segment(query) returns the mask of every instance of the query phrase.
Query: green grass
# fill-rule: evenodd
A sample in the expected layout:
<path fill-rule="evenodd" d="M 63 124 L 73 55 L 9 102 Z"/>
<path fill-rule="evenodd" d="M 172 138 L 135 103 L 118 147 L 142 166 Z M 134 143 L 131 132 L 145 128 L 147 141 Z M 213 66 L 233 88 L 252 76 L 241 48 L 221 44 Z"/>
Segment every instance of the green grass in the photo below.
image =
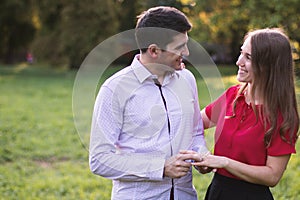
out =
<path fill-rule="evenodd" d="M 88 153 L 82 144 L 74 126 L 72 108 L 72 93 L 74 80 L 76 73 L 64 70 L 52 69 L 46 67 L 22 65 L 18 66 L 0 66 L 0 88 L 1 94 L 0 103 L 0 199 L 6 200 L 21 199 L 29 200 L 42 199 L 64 199 L 68 200 L 89 199 L 110 199 L 111 181 L 94 175 L 89 171 L 88 160 Z M 272 189 L 275 199 L 300 199 L 300 169 L 300 160 L 298 155 L 293 155 L 287 169 L 280 183 Z M 199 195 L 199 199 L 203 199 L 207 187 L 211 179 L 212 174 L 202 175 L 194 172 L 194 183 Z M 236 68 L 228 67 L 219 67 L 226 87 L 235 83 L 234 76 Z M 207 89 L 200 77 L 198 81 L 200 103 L 201 107 L 205 106 L 210 100 Z M 212 148 L 212 131 L 207 131 L 208 144 Z M 119 68 L 106 70 L 108 75 Z M 299 142 L 296 148 L 299 152 Z"/>

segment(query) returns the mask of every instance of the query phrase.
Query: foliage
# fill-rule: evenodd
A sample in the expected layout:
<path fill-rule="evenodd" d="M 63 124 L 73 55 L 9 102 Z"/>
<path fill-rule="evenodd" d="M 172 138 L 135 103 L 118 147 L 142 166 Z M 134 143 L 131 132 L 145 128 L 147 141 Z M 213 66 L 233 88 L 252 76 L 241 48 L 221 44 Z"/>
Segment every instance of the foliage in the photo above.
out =
<path fill-rule="evenodd" d="M 58 1 L 46 0 L 38 3 L 39 16 L 43 25 L 32 47 L 36 56 L 42 59 L 48 59 L 53 64 L 66 64 L 72 68 L 78 68 L 81 64 L 86 56 L 95 46 L 118 30 L 118 21 L 117 17 L 118 9 L 117 4 L 112 1 L 107 0 L 79 1 L 66 0 L 62 1 Z"/>
<path fill-rule="evenodd" d="M 227 57 L 231 58 L 230 62 L 235 62 L 245 33 L 252 29 L 271 27 L 281 27 L 285 30 L 292 40 L 296 42 L 295 45 L 299 53 L 300 36 L 299 32 L 300 24 L 300 17 L 298 13 L 300 6 L 300 1 L 296 0 L 286 0 L 288 1 L 272 0 L 246 1 L 238 0 L 230 1 L 226 0 L 193 0 L 194 6 L 190 11 L 194 24 L 192 35 L 194 37 L 206 45 L 208 43 L 213 43 L 224 46 L 225 50 L 223 48 L 221 53 L 226 55 Z M 218 53 L 218 48 L 208 46 L 207 51 L 214 53 Z M 223 61 L 228 62 L 224 58 L 222 58 Z"/>
<path fill-rule="evenodd" d="M 0 8 L 0 59 L 7 63 L 11 63 L 15 61 L 24 61 L 21 59 L 25 59 L 27 48 L 31 41 L 33 40 L 35 32 L 35 28 L 32 22 L 32 11 L 31 7 L 30 0 L 25 0 L 21 1 L 15 0 L 2 0 Z"/>
<path fill-rule="evenodd" d="M 33 51 L 35 58 L 56 65 L 65 65 L 72 68 L 78 68 L 88 53 L 102 41 L 119 32 L 135 28 L 136 16 L 150 7 L 160 5 L 173 6 L 183 11 L 189 17 L 193 24 L 193 28 L 190 34 L 193 39 L 201 43 L 212 56 L 220 63 L 234 63 L 238 55 L 244 34 L 251 29 L 270 27 L 283 27 L 292 40 L 295 50 L 300 51 L 300 17 L 298 13 L 300 6 L 300 0 L 265 0 L 249 1 L 235 0 L 231 1 L 225 0 L 148 0 L 141 1 L 131 0 L 91 0 L 87 1 L 61 0 L 25 0 L 21 1 L 15 0 L 2 0 L 0 10 L 0 61 L 6 63 L 23 60 L 27 51 Z M 295 54 L 295 58 L 299 58 L 299 55 Z"/>
<path fill-rule="evenodd" d="M 0 120 L 0 199 L 10 200 L 25 199 L 32 200 L 45 199 L 49 200 L 64 199 L 68 200 L 87 199 L 110 199 L 111 181 L 94 175 L 89 171 L 87 150 L 83 147 L 74 126 L 72 111 L 72 90 L 75 72 L 58 69 L 51 69 L 45 66 L 36 66 L 20 65 L 18 66 L 0 66 L 0 89 L 2 94 L 0 100 L 0 107 L 1 111 Z M 275 199 L 299 199 L 300 195 L 299 188 L 300 184 L 299 177 L 300 160 L 298 155 L 293 155 L 286 171 L 279 185 L 272 189 Z M 213 174 L 202 175 L 194 171 L 194 183 L 199 195 L 199 199 L 203 199 L 204 194 Z M 235 83 L 236 67 L 219 67 L 226 87 Z M 199 98 L 202 107 L 209 102 L 205 92 L 205 83 L 198 76 Z M 206 135 L 208 145 L 212 148 L 213 138 L 213 130 L 207 130 Z M 109 68 L 106 73 L 111 74 L 120 68 Z M 300 151 L 299 141 L 296 148 Z M 300 93 L 297 90 L 298 98 Z"/>

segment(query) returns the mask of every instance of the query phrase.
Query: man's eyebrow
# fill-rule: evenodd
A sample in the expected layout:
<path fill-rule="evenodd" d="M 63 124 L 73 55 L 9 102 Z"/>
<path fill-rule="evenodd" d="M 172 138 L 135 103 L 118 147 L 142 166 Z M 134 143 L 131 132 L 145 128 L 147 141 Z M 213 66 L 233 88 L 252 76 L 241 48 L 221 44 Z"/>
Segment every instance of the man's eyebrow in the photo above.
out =
<path fill-rule="evenodd" d="M 188 42 L 184 42 L 186 43 L 181 44 L 176 47 L 175 48 L 175 49 L 179 49 L 186 45 Z"/>

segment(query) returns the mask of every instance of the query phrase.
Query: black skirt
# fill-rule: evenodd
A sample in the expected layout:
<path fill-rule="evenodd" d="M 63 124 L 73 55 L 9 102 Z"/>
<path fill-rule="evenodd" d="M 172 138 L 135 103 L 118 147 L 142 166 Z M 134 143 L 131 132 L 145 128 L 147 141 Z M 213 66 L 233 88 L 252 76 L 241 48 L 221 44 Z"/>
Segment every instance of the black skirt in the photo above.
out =
<path fill-rule="evenodd" d="M 220 175 L 216 173 L 215 174 L 211 183 L 208 188 L 206 193 L 205 200 L 274 200 L 274 199 L 270 191 L 269 187 L 257 184 L 255 184 L 235 179 Z"/>

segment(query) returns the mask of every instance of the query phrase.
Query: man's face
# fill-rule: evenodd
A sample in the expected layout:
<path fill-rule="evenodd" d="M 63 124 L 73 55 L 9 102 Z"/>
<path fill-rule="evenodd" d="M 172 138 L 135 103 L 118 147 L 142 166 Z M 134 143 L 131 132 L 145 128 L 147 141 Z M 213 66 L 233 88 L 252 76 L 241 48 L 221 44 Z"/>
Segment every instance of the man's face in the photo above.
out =
<path fill-rule="evenodd" d="M 161 53 L 159 57 L 159 62 L 164 65 L 171 67 L 171 70 L 181 70 L 182 57 L 184 56 L 188 56 L 189 55 L 189 51 L 187 45 L 188 41 L 188 37 L 187 33 L 182 33 L 184 34 L 179 34 L 173 37 L 173 41 L 167 45 L 165 51 L 161 51 Z"/>

